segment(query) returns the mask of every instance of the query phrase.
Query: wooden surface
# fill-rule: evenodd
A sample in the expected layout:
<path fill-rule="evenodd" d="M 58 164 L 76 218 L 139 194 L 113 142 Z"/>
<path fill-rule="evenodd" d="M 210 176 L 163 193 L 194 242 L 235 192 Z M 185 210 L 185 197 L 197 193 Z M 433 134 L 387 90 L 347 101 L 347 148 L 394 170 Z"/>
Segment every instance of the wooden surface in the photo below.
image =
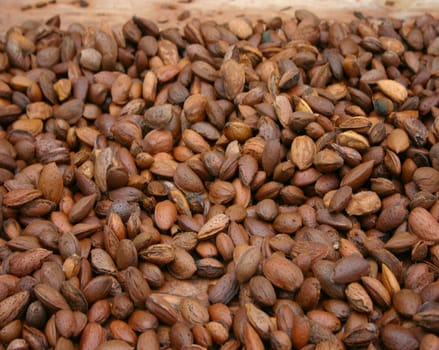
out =
<path fill-rule="evenodd" d="M 89 3 L 89 7 L 80 7 L 79 0 L 56 0 L 56 4 L 48 4 L 43 7 L 37 7 L 37 3 L 45 3 L 50 0 L 0 0 L 1 9 L 0 16 L 0 32 L 4 32 L 9 27 L 30 19 L 39 20 L 44 20 L 56 14 L 61 14 L 62 26 L 65 27 L 74 21 L 86 24 L 98 24 L 104 20 L 112 25 L 123 23 L 134 14 L 158 21 L 160 27 L 165 28 L 171 26 L 181 26 L 188 20 L 178 21 L 177 16 L 186 10 L 190 12 L 191 17 L 213 18 L 217 21 L 222 22 L 234 17 L 244 15 L 252 19 L 269 19 L 275 16 L 288 17 L 293 16 L 296 9 L 301 8 L 312 10 L 321 17 L 343 19 L 349 19 L 354 11 L 361 11 L 366 15 L 404 17 L 427 12 L 439 16 L 439 0 L 433 0 L 304 0 L 178 0 L 85 0 Z M 26 6 L 31 9 L 22 10 Z"/>

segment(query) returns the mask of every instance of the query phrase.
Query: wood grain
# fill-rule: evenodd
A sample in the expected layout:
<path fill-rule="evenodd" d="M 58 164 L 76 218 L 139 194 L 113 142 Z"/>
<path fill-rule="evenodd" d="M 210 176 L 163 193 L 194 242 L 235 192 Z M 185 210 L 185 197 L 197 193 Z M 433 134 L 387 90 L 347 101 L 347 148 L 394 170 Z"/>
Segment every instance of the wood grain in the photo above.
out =
<path fill-rule="evenodd" d="M 79 22 L 86 25 L 107 22 L 111 25 L 122 24 L 134 14 L 157 21 L 162 28 L 173 26 L 181 26 L 186 22 L 177 20 L 177 16 L 186 10 L 190 12 L 190 17 L 200 17 L 204 19 L 214 19 L 219 22 L 224 22 L 231 18 L 244 15 L 252 19 L 263 19 L 267 20 L 275 16 L 288 17 L 294 16 L 294 11 L 299 8 L 308 9 L 325 18 L 334 18 L 346 20 L 352 17 L 353 11 L 361 11 L 364 15 L 383 16 L 391 16 L 402 18 L 427 12 L 439 16 L 439 1 L 435 0 L 310 0 L 303 1 L 299 0 L 177 0 L 86 0 L 90 6 L 83 8 L 79 6 L 79 0 L 56 0 L 56 4 L 48 4 L 43 7 L 37 7 L 37 3 L 44 3 L 48 0 L 0 0 L 2 7 L 0 14 L 0 32 L 4 33 L 10 26 L 19 24 L 23 21 L 32 19 L 41 21 L 57 14 L 61 15 L 62 27 L 65 27 L 74 22 Z M 27 10 L 21 10 L 26 6 L 31 8 Z"/>

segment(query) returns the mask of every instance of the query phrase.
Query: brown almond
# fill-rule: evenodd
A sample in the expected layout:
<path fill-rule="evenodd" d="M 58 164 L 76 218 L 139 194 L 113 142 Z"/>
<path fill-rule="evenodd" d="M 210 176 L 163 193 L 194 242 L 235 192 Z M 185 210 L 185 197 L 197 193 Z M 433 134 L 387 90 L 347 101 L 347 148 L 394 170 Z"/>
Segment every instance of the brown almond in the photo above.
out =
<path fill-rule="evenodd" d="M 387 232 L 399 226 L 407 217 L 408 212 L 406 208 L 400 204 L 396 204 L 383 209 L 381 212 L 376 223 L 376 228 L 383 232 Z"/>
<path fill-rule="evenodd" d="M 224 88 L 226 95 L 227 99 L 233 100 L 239 93 L 243 91 L 245 83 L 245 72 L 243 66 L 239 63 L 234 60 L 230 59 L 223 62 L 220 69 L 220 73 L 222 78 L 224 82 Z"/>
<path fill-rule="evenodd" d="M 276 301 L 276 293 L 274 288 L 269 280 L 262 276 L 258 275 L 251 278 L 249 282 L 249 286 L 251 294 L 257 303 L 263 306 L 272 306 Z"/>
<path fill-rule="evenodd" d="M 214 236 L 218 233 L 225 229 L 228 225 L 230 220 L 229 217 L 224 214 L 217 214 L 206 222 L 200 229 L 198 233 L 198 238 L 199 240 L 203 240 L 208 239 Z"/>
<path fill-rule="evenodd" d="M 352 169 L 343 177 L 341 181 L 340 186 L 350 186 L 354 190 L 360 188 L 368 179 L 371 175 L 373 170 L 374 165 L 374 161 L 372 160 L 360 164 Z"/>
<path fill-rule="evenodd" d="M 194 259 L 191 254 L 184 249 L 175 246 L 175 257 L 173 261 L 169 263 L 168 268 L 170 273 L 175 277 L 182 280 L 191 278 L 195 273 L 197 271 L 197 267 Z"/>
<path fill-rule="evenodd" d="M 62 176 L 56 164 L 57 163 L 52 162 L 44 166 L 41 172 L 39 179 L 38 186 L 42 193 L 44 198 L 48 199 L 57 204 L 59 203 L 63 195 L 63 190 L 64 186 Z"/>
<path fill-rule="evenodd" d="M 154 294 L 150 294 L 146 301 L 146 308 L 161 321 L 167 325 L 171 325 L 178 321 L 178 314 L 175 308 L 161 295 L 157 293 L 152 293 Z"/>
<path fill-rule="evenodd" d="M 126 274 L 126 288 L 131 299 L 137 307 L 143 306 L 151 293 L 149 286 L 141 271 L 137 268 L 133 266 L 130 266 L 125 270 Z"/>
<path fill-rule="evenodd" d="M 179 164 L 176 169 L 174 175 L 174 181 L 177 187 L 178 187 L 184 191 L 193 192 L 204 192 L 204 186 L 202 182 L 198 176 L 190 167 L 185 164 Z"/>
<path fill-rule="evenodd" d="M 393 130 L 392 130 L 388 136 L 387 139 L 387 143 L 388 147 L 396 153 L 398 154 L 403 152 L 407 150 L 410 146 L 410 141 L 408 136 L 406 132 L 402 129 L 397 128 Z"/>
<path fill-rule="evenodd" d="M 157 203 L 155 208 L 154 217 L 157 227 L 162 230 L 167 230 L 171 228 L 175 221 L 177 217 L 177 210 L 175 204 L 168 200 Z"/>
<path fill-rule="evenodd" d="M 275 286 L 288 291 L 296 291 L 300 286 L 303 282 L 304 279 L 302 271 L 291 261 L 284 257 L 285 256 L 275 254 L 270 257 L 263 265 L 263 272 L 265 277 Z"/>
<path fill-rule="evenodd" d="M 422 300 L 420 296 L 414 291 L 410 289 L 402 289 L 395 293 L 392 298 L 393 305 L 398 313 L 405 317 L 413 317 L 418 311 L 422 304 Z"/>
<path fill-rule="evenodd" d="M 117 268 L 111 256 L 105 250 L 100 248 L 90 250 L 90 262 L 93 269 L 99 273 L 104 274 L 114 274 L 117 272 Z"/>
<path fill-rule="evenodd" d="M 293 213 L 281 213 L 277 216 L 273 222 L 273 228 L 278 232 L 290 234 L 296 232 L 302 225 L 302 219 L 301 215 L 297 212 Z"/>
<path fill-rule="evenodd" d="M 90 212 L 93 208 L 97 198 L 97 194 L 91 194 L 91 195 L 83 197 L 74 204 L 69 214 L 69 219 L 71 223 L 77 223 L 83 220 Z"/>
<path fill-rule="evenodd" d="M 42 196 L 42 192 L 40 190 L 32 189 L 18 189 L 7 192 L 3 196 L 3 204 L 8 207 L 18 207 L 30 202 Z"/>
<path fill-rule="evenodd" d="M 274 330 L 274 325 L 267 314 L 263 311 L 258 308 L 252 303 L 246 303 L 245 305 L 246 315 L 249 322 L 262 339 L 268 339 L 270 335 Z"/>
<path fill-rule="evenodd" d="M 235 197 L 236 192 L 234 187 L 232 183 L 220 180 L 215 180 L 209 189 L 209 199 L 212 203 L 217 204 L 226 204 L 232 201 Z"/>
<path fill-rule="evenodd" d="M 321 287 L 320 283 L 317 278 L 313 277 L 309 277 L 305 279 L 298 292 L 296 298 L 297 303 L 305 310 L 311 310 L 316 308 L 320 298 L 321 292 Z"/>
<path fill-rule="evenodd" d="M 256 273 L 261 257 L 261 250 L 257 247 L 248 247 L 245 251 L 240 254 L 238 259 L 235 263 L 235 270 L 236 278 L 239 283 L 243 283 L 247 281 Z"/>
<path fill-rule="evenodd" d="M 244 142 L 252 137 L 252 131 L 251 127 L 247 124 L 243 122 L 237 121 L 233 121 L 227 123 L 224 128 L 224 133 L 227 138 L 232 141 L 236 140 L 240 142 Z"/>
<path fill-rule="evenodd" d="M 418 349 L 419 343 L 415 336 L 411 331 L 411 330 L 396 324 L 388 324 L 380 331 L 380 336 L 384 345 L 390 350 L 394 350 L 403 348 L 409 350 L 413 350 Z"/>
<path fill-rule="evenodd" d="M 0 327 L 3 327 L 12 321 L 20 315 L 27 305 L 30 299 L 30 295 L 28 291 L 22 291 L 24 292 L 19 292 L 12 295 L 4 300 L 0 301 Z"/>
<path fill-rule="evenodd" d="M 70 306 L 65 299 L 62 294 L 52 287 L 46 284 L 40 284 L 35 285 L 34 290 L 35 295 L 40 302 L 44 305 L 50 310 L 54 311 L 61 310 L 70 310 Z"/>
<path fill-rule="evenodd" d="M 145 122 L 148 127 L 156 129 L 163 128 L 170 122 L 173 116 L 172 105 L 168 104 L 156 106 L 150 108 L 146 110 L 144 117 L 145 117 Z"/>
<path fill-rule="evenodd" d="M 239 289 L 239 285 L 235 277 L 234 273 L 226 273 L 217 281 L 215 285 L 210 288 L 208 294 L 209 301 L 213 304 L 220 303 L 227 304 L 235 296 Z"/>
<path fill-rule="evenodd" d="M 413 176 L 413 180 L 420 189 L 432 193 L 439 191 L 439 171 L 431 167 L 419 167 L 414 171 Z"/>
<path fill-rule="evenodd" d="M 10 257 L 9 262 L 9 273 L 18 276 L 25 276 L 31 274 L 35 270 L 41 267 L 43 260 L 50 256 L 52 254 L 51 251 L 41 248 L 34 248 L 36 249 L 31 249 L 24 252 L 16 253 Z"/>
<path fill-rule="evenodd" d="M 120 340 L 109 340 L 100 344 L 96 349 L 97 350 L 134 350 L 134 346 L 131 345 L 124 341 Z"/>
<path fill-rule="evenodd" d="M 131 345 L 135 345 L 137 341 L 137 336 L 127 323 L 121 320 L 114 320 L 110 323 L 109 328 L 110 330 L 112 335 L 115 339 L 122 340 L 127 343 Z"/>
<path fill-rule="evenodd" d="M 72 99 L 62 104 L 59 108 L 55 109 L 54 113 L 54 117 L 62 119 L 66 121 L 71 125 L 76 124 L 82 116 L 84 108 L 84 104 L 81 100 L 77 99 Z"/>
<path fill-rule="evenodd" d="M 273 104 L 278 119 L 282 126 L 286 128 L 290 126 L 291 123 L 293 127 L 297 127 L 292 123 L 293 119 L 293 112 L 291 104 L 287 97 L 283 95 L 279 95 L 278 97 L 277 95 Z"/>
<path fill-rule="evenodd" d="M 32 135 L 32 136 L 36 136 L 39 134 L 43 131 L 43 124 L 42 120 L 38 119 L 25 119 L 23 120 L 19 120 L 15 121 L 12 125 L 12 130 L 14 130 L 26 132 Z"/>
<path fill-rule="evenodd" d="M 244 185 L 248 186 L 249 185 L 250 185 L 254 178 L 257 172 L 258 168 L 258 164 L 255 158 L 249 155 L 244 155 L 240 157 L 238 165 L 239 173 L 240 178 Z"/>
<path fill-rule="evenodd" d="M 56 328 L 59 333 L 62 337 L 69 338 L 73 335 L 76 327 L 76 323 L 73 312 L 70 310 L 59 310 L 55 315 L 55 320 Z"/>
<path fill-rule="evenodd" d="M 349 147 L 361 152 L 366 151 L 369 147 L 370 146 L 368 141 L 367 138 L 360 134 L 354 131 L 350 130 L 341 133 L 337 135 L 337 142 L 340 146 L 344 146 Z"/>
<path fill-rule="evenodd" d="M 334 268 L 334 272 L 332 278 L 335 283 L 341 283 L 339 284 L 354 282 L 359 280 L 363 276 L 367 275 L 369 272 L 369 265 L 366 259 L 358 255 L 355 254 L 344 257 L 337 261 Z"/>
<path fill-rule="evenodd" d="M 147 261 L 151 263 L 158 264 L 160 265 L 169 263 L 175 259 L 175 249 L 172 245 L 168 244 L 164 244 L 158 243 L 160 244 L 153 244 L 149 246 L 144 250 L 140 251 L 140 256 Z"/>
<path fill-rule="evenodd" d="M 113 283 L 112 278 L 108 276 L 98 276 L 90 280 L 84 288 L 83 291 L 85 297 L 90 305 L 91 304 L 96 301 L 102 299 L 106 297 L 110 291 Z"/>
<path fill-rule="evenodd" d="M 389 292 L 386 288 L 378 279 L 368 276 L 361 277 L 361 281 L 368 293 L 374 301 L 383 307 L 389 307 L 391 303 L 391 296 Z"/>
<path fill-rule="evenodd" d="M 180 301 L 179 308 L 182 316 L 189 324 L 194 325 L 202 325 L 206 324 L 209 320 L 209 315 L 207 307 L 201 304 L 201 302 L 196 299 L 192 298 L 184 298 Z"/>
<path fill-rule="evenodd" d="M 128 324 L 134 331 L 139 332 L 145 332 L 149 330 L 157 328 L 158 324 L 158 320 L 153 314 L 148 311 L 142 310 L 135 310 L 131 315 L 128 320 Z"/>
<path fill-rule="evenodd" d="M 328 208 L 330 212 L 338 212 L 343 210 L 347 206 L 349 202 L 352 197 L 352 188 L 349 186 L 341 186 L 340 188 L 336 190 L 329 203 L 329 204 Z"/>
<path fill-rule="evenodd" d="M 425 209 L 421 207 L 417 207 L 412 210 L 408 216 L 408 224 L 410 232 L 411 232 L 420 238 L 428 241 L 432 241 L 436 242 L 439 241 L 439 224 L 431 214 L 430 212 Z"/>

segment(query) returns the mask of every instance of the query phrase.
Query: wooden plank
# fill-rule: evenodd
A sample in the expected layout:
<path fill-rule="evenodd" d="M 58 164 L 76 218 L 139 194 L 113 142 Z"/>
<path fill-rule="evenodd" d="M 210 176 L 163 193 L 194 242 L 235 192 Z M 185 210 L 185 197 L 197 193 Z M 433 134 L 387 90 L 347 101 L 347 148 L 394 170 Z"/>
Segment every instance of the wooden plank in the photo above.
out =
<path fill-rule="evenodd" d="M 303 1 L 295 0 L 145 0 L 87 0 L 90 6 L 83 8 L 79 6 L 79 0 L 56 0 L 56 4 L 51 4 L 38 8 L 36 4 L 45 2 L 49 0 L 1 0 L 2 10 L 0 14 L 0 32 L 4 32 L 7 28 L 27 20 L 45 20 L 53 15 L 60 14 L 63 28 L 74 22 L 79 22 L 87 25 L 92 24 L 98 24 L 103 21 L 107 22 L 111 25 L 122 24 L 134 14 L 158 21 L 162 28 L 173 26 L 181 26 L 188 20 L 182 21 L 177 20 L 177 16 L 186 10 L 190 12 L 190 17 L 200 17 L 204 19 L 214 19 L 219 22 L 223 22 L 231 18 L 244 15 L 254 20 L 259 18 L 267 20 L 275 16 L 288 17 L 294 16 L 294 11 L 299 8 L 309 9 L 324 18 L 351 19 L 353 11 L 362 11 L 365 15 L 382 16 L 391 16 L 402 18 L 427 12 L 439 16 L 439 1 L 435 0 L 310 0 Z M 25 11 L 20 10 L 25 6 L 32 7 Z"/>

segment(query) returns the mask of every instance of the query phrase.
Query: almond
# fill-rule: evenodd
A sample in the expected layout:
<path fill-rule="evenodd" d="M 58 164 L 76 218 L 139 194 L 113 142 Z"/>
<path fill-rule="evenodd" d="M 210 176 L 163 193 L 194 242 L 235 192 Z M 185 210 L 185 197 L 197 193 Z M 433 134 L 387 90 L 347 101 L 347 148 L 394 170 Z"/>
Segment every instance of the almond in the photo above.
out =
<path fill-rule="evenodd" d="M 297 265 L 283 256 L 276 253 L 271 256 L 263 265 L 263 272 L 265 277 L 275 286 L 285 290 L 293 292 L 297 290 L 301 285 L 303 283 L 304 277 L 302 272 Z"/>
<path fill-rule="evenodd" d="M 316 153 L 316 146 L 313 140 L 309 136 L 303 135 L 304 136 L 299 136 L 294 139 L 291 146 L 291 158 L 294 164 L 301 170 L 307 169 L 312 165 L 315 153 Z"/>
<path fill-rule="evenodd" d="M 180 188 L 181 190 L 191 192 L 196 192 L 200 193 L 205 191 L 203 183 L 196 173 L 188 166 L 182 163 L 177 165 L 173 178 L 176 186 Z"/>
<path fill-rule="evenodd" d="M 1 301 L 0 302 L 0 327 L 3 327 L 15 319 L 20 315 L 27 305 L 30 299 L 30 294 L 27 290 L 22 292 L 19 292 Z"/>
<path fill-rule="evenodd" d="M 157 227 L 162 230 L 167 230 L 171 228 L 175 221 L 177 217 L 177 209 L 173 202 L 169 201 L 170 200 L 166 200 L 160 202 L 156 205 L 154 213 L 154 217 Z"/>
<path fill-rule="evenodd" d="M 409 230 L 421 239 L 429 241 L 439 242 L 439 224 L 429 211 L 421 207 L 415 207 L 410 213 L 408 217 L 408 222 Z"/>
<path fill-rule="evenodd" d="M 392 80 L 388 79 L 378 80 L 377 85 L 380 90 L 394 101 L 398 103 L 402 103 L 403 102 L 407 99 L 408 95 L 407 89 L 400 83 L 394 80 Z"/>
<path fill-rule="evenodd" d="M 63 191 L 64 187 L 63 180 L 62 176 L 56 164 L 57 163 L 52 162 L 44 166 L 40 174 L 38 185 L 38 188 L 42 191 L 43 197 L 57 204 L 59 203 L 63 195 Z"/>
<path fill-rule="evenodd" d="M 224 82 L 224 88 L 226 95 L 227 99 L 233 100 L 239 93 L 243 91 L 245 83 L 245 72 L 243 67 L 244 66 L 234 60 L 230 59 L 231 60 L 226 60 L 222 63 L 220 71 L 221 76 Z"/>

